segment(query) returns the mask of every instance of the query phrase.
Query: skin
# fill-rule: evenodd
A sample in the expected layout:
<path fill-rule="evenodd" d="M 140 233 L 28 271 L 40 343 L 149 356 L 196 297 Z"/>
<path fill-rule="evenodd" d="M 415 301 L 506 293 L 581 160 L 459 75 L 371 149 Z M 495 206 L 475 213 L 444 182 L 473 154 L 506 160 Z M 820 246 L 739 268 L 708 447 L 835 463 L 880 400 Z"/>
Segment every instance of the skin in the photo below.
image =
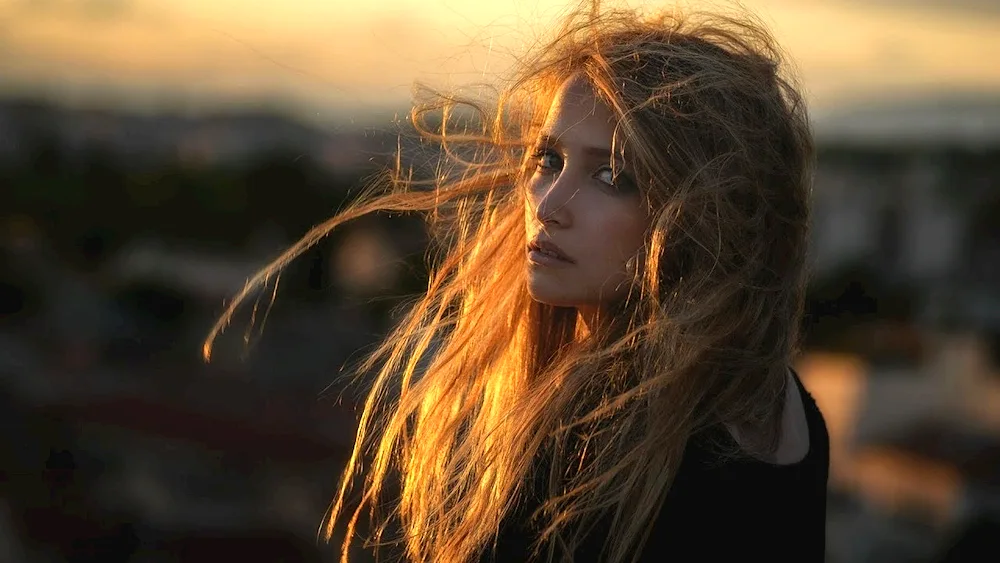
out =
<path fill-rule="evenodd" d="M 580 77 L 573 77 L 562 84 L 555 94 L 532 153 L 536 169 L 527 186 L 525 202 L 525 223 L 528 242 L 541 238 L 557 245 L 573 262 L 553 264 L 527 258 L 528 290 L 533 299 L 546 304 L 577 308 L 589 328 L 625 298 L 631 286 L 650 222 L 648 211 L 628 174 L 620 150 L 614 143 L 616 118 L 610 109 L 596 98 L 589 84 Z"/>

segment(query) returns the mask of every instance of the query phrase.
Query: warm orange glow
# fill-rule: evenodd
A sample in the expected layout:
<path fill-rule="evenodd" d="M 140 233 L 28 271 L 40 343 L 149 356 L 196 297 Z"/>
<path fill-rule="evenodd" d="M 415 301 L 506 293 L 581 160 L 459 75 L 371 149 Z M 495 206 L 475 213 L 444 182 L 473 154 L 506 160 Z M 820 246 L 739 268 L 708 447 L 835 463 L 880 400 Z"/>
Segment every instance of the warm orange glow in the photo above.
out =
<path fill-rule="evenodd" d="M 800 360 L 796 368 L 804 385 L 813 397 L 824 416 L 830 438 L 831 476 L 831 486 L 842 487 L 851 479 L 853 469 L 853 442 L 857 421 L 865 400 L 865 390 L 868 374 L 866 365 L 856 356 L 836 354 L 814 353 L 806 356 Z"/>
<path fill-rule="evenodd" d="M 439 85 L 487 77 L 506 68 L 509 52 L 516 52 L 542 32 L 571 3 L 552 0 L 538 2 L 499 0 L 476 2 L 389 0 L 375 4 L 306 0 L 284 2 L 221 0 L 211 2 L 138 0 L 114 9 L 85 8 L 86 3 L 13 3 L 0 11 L 6 21 L 0 58 L 5 70 L 4 82 L 11 85 L 40 84 L 109 88 L 127 87 L 153 94 L 164 92 L 199 97 L 274 97 L 322 105 L 375 106 L 405 103 L 415 78 Z M 851 99 L 952 91 L 1000 92 L 1000 69 L 986 53 L 1000 52 L 1000 14 L 908 8 L 893 3 L 877 9 L 868 3 L 831 0 L 751 0 L 743 3 L 759 12 L 797 62 L 813 104 L 820 110 Z M 662 2 L 647 0 L 626 2 L 636 6 L 662 7 Z"/>
<path fill-rule="evenodd" d="M 940 525 L 947 524 L 955 515 L 962 490 L 963 483 L 959 470 L 952 465 L 928 459 L 901 451 L 887 448 L 881 448 L 862 452 L 855 463 L 852 488 L 875 507 L 890 513 L 914 512 L 927 516 L 931 522 Z"/>

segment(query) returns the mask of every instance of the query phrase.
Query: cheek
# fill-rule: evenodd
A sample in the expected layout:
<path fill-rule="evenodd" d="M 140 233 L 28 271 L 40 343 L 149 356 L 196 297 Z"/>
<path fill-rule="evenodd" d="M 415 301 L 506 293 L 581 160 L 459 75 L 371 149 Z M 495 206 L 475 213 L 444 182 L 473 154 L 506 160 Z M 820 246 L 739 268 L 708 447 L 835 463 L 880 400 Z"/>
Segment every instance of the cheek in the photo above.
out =
<path fill-rule="evenodd" d="M 537 207 L 537 202 L 535 196 L 535 182 L 529 179 L 529 181 L 522 183 L 519 195 L 522 203 L 526 228 L 534 222 L 535 214 Z"/>
<path fill-rule="evenodd" d="M 648 220 L 643 216 L 637 213 L 627 212 L 619 212 L 607 217 L 599 231 L 608 258 L 618 262 L 622 262 L 632 259 L 643 247 Z"/>

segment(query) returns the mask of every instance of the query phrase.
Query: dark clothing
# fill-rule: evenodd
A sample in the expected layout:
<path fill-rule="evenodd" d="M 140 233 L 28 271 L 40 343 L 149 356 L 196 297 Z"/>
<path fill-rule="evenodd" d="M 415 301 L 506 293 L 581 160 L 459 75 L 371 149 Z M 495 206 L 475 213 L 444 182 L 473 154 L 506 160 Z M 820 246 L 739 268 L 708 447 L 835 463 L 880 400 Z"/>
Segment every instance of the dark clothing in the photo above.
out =
<path fill-rule="evenodd" d="M 795 376 L 809 425 L 810 452 L 799 463 L 776 465 L 747 458 L 723 460 L 702 440 L 692 439 L 641 557 L 640 562 L 703 562 L 754 561 L 810 563 L 825 561 L 826 498 L 829 462 L 829 441 L 826 426 L 818 406 Z M 503 526 L 497 540 L 495 553 L 489 549 L 481 561 L 501 563 L 530 561 L 530 550 L 537 533 L 528 527 L 524 515 L 531 512 L 522 508 L 512 523 Z M 604 525 L 599 522 L 574 555 L 575 563 L 602 562 L 602 552 L 609 528 L 606 517 Z"/>

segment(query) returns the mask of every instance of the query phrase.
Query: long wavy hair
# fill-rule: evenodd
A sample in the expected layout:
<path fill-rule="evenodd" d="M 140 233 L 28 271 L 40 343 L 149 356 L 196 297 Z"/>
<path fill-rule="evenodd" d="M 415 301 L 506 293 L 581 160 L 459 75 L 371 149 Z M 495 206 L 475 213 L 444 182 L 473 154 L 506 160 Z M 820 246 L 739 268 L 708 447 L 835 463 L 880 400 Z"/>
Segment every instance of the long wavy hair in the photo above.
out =
<path fill-rule="evenodd" d="M 239 303 L 298 255 L 342 223 L 373 211 L 424 213 L 432 235 L 428 289 L 357 372 L 372 374 L 353 450 L 322 531 L 327 538 L 344 526 L 343 562 L 367 511 L 372 544 L 395 546 L 409 562 L 462 563 L 477 559 L 528 493 L 540 467 L 545 467 L 543 501 L 532 515 L 539 529 L 535 555 L 546 559 L 569 558 L 595 520 L 610 517 L 607 561 L 636 560 L 675 476 L 690 438 L 703 430 L 719 426 L 741 430 L 740 455 L 766 456 L 777 447 L 789 363 L 795 353 L 803 300 L 813 145 L 805 109 L 773 38 L 753 16 L 669 12 L 646 18 L 630 11 L 601 10 L 595 3 L 569 16 L 553 38 L 522 63 L 490 102 L 439 95 L 416 105 L 410 118 L 423 140 L 441 149 L 438 166 L 420 175 L 401 158 L 350 207 L 316 228 L 250 281 L 225 312 L 206 342 L 205 356 Z M 533 302 L 526 289 L 525 189 L 535 135 L 557 87 L 572 76 L 583 76 L 617 118 L 617 136 L 652 219 L 632 288 L 610 329 L 586 333 L 575 310 Z"/>

